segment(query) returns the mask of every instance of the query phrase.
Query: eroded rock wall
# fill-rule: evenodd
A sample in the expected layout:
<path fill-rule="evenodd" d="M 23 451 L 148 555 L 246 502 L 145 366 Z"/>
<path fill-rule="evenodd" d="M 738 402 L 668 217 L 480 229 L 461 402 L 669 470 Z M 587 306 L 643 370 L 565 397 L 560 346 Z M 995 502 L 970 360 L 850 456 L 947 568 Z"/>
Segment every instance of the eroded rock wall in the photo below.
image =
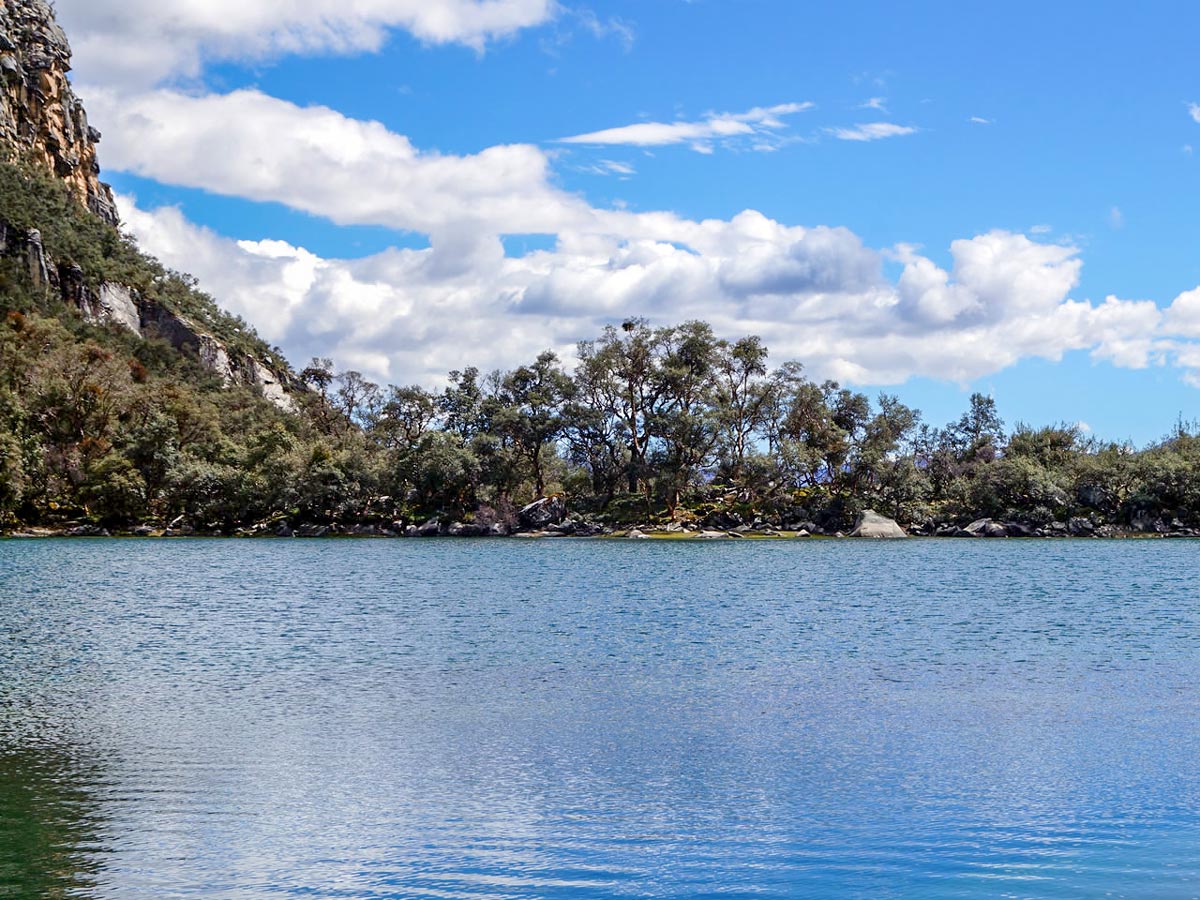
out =
<path fill-rule="evenodd" d="M 71 52 L 66 36 L 55 20 L 53 10 L 46 0 L 0 0 L 0 145 L 36 161 L 65 182 L 77 199 L 103 220 L 115 225 L 119 219 L 110 187 L 100 181 L 96 147 L 101 135 L 89 123 L 83 105 L 68 81 Z"/>

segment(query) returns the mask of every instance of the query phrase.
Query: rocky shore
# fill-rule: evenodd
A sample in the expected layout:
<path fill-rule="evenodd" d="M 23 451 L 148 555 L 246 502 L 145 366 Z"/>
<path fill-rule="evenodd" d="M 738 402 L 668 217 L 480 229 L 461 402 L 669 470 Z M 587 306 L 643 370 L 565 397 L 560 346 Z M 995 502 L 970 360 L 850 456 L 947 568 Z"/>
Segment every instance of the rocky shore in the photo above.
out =
<path fill-rule="evenodd" d="M 228 531 L 198 528 L 180 517 L 162 528 L 146 525 L 130 530 L 109 530 L 90 523 L 52 528 L 18 528 L 0 532 L 0 538 L 11 539 L 114 537 L 165 538 L 180 537 L 297 538 L 499 538 L 546 539 L 570 537 L 645 540 L 843 539 L 888 540 L 913 538 L 1030 539 L 1067 539 L 1198 538 L 1200 531 L 1177 522 L 1154 521 L 1139 529 L 1123 529 L 1110 525 L 1096 525 L 1089 519 L 1080 517 L 1039 527 L 984 518 L 965 525 L 929 521 L 904 528 L 898 523 L 871 510 L 863 512 L 851 530 L 824 529 L 812 522 L 766 521 L 760 518 L 728 528 L 679 522 L 614 525 L 571 515 L 563 498 L 555 497 L 537 501 L 521 510 L 515 523 L 463 522 L 434 517 L 422 522 L 391 521 L 366 523 L 294 524 L 284 520 Z"/>

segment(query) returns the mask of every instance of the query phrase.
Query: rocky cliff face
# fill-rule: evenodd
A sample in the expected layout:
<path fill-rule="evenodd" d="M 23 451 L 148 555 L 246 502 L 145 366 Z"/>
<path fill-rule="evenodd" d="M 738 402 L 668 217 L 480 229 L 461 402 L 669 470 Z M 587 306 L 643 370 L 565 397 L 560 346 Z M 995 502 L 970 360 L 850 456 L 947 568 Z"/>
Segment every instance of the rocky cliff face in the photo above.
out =
<path fill-rule="evenodd" d="M 48 0 L 0 0 L 0 160 L 36 165 L 64 183 L 73 197 L 88 211 L 110 226 L 118 226 L 118 216 L 110 187 L 100 181 L 96 147 L 101 135 L 89 123 L 82 103 L 69 84 L 71 49 Z M 14 228 L 0 219 L 0 254 L 17 259 L 36 292 L 58 296 L 94 324 L 114 324 L 139 336 L 162 338 L 181 351 L 192 353 L 228 386 L 240 384 L 259 388 L 264 397 L 285 410 L 294 408 L 290 394 L 305 390 L 301 381 L 284 364 L 231 350 L 196 321 L 123 284 L 103 282 L 68 260 L 55 260 L 45 248 L 40 231 Z"/>
<path fill-rule="evenodd" d="M 115 225 L 118 217 L 110 188 L 100 181 L 96 149 L 101 134 L 89 125 L 82 102 L 76 97 L 66 76 L 70 69 L 71 49 L 46 0 L 0 0 L 0 142 L 8 149 L 36 161 L 65 182 L 77 199 L 103 220 Z"/>

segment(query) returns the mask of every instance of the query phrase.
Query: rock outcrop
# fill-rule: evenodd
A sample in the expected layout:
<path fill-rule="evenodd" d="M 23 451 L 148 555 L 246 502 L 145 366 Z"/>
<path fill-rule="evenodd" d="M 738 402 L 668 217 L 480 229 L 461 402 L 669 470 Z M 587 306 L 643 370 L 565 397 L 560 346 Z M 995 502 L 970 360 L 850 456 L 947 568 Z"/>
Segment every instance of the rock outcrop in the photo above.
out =
<path fill-rule="evenodd" d="M 84 107 L 69 83 L 71 49 L 48 0 L 0 0 L 0 160 L 39 166 L 66 185 L 72 197 L 106 224 L 116 227 L 119 221 L 110 188 L 100 181 L 96 147 L 101 135 L 89 124 Z M 121 284 L 105 282 L 76 265 L 51 258 L 37 229 L 17 229 L 0 220 L 0 254 L 18 259 L 35 292 L 58 296 L 94 325 L 113 325 L 142 337 L 160 337 L 178 349 L 191 353 L 226 386 L 245 385 L 259 388 L 266 399 L 286 410 L 295 409 L 291 394 L 306 389 L 286 365 L 232 349 L 191 318 Z"/>
<path fill-rule="evenodd" d="M 290 394 L 306 389 L 288 369 L 279 370 L 248 354 L 229 351 L 223 343 L 187 317 L 141 295 L 125 285 L 104 282 L 96 289 L 89 286 L 85 273 L 76 265 L 58 264 L 47 255 L 39 230 L 15 230 L 0 220 L 0 255 L 18 258 L 36 289 L 58 295 L 67 304 L 79 310 L 84 319 L 96 325 L 114 325 L 141 337 L 160 337 L 179 350 L 194 353 L 201 363 L 227 386 L 244 385 L 258 388 L 265 398 L 281 409 L 294 410 L 294 402 Z"/>
<path fill-rule="evenodd" d="M 878 539 L 902 539 L 908 536 L 901 526 L 893 520 L 883 516 L 872 510 L 866 510 L 860 515 L 850 536 L 852 537 Z"/>
<path fill-rule="evenodd" d="M 55 21 L 53 10 L 47 0 L 0 0 L 0 145 L 34 161 L 65 182 L 77 199 L 103 220 L 116 226 L 118 217 L 111 189 L 100 181 L 96 147 L 102 135 L 89 124 L 84 107 L 69 83 L 71 51 L 65 34 Z"/>
<path fill-rule="evenodd" d="M 521 509 L 519 513 L 519 521 L 522 528 L 533 530 L 545 529 L 549 526 L 561 523 L 567 517 L 567 507 L 565 499 L 559 495 L 543 498 Z"/>

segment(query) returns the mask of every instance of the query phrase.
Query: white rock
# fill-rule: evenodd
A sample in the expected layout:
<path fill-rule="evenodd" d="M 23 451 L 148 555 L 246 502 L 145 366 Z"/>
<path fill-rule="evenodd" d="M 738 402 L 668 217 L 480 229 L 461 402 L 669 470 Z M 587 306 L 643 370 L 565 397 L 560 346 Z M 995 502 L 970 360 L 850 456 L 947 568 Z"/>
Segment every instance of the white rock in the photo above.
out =
<path fill-rule="evenodd" d="M 908 537 L 903 529 L 893 520 L 883 516 L 872 510 L 866 510 L 861 514 L 851 535 L 853 537 L 880 539 L 898 539 Z"/>

